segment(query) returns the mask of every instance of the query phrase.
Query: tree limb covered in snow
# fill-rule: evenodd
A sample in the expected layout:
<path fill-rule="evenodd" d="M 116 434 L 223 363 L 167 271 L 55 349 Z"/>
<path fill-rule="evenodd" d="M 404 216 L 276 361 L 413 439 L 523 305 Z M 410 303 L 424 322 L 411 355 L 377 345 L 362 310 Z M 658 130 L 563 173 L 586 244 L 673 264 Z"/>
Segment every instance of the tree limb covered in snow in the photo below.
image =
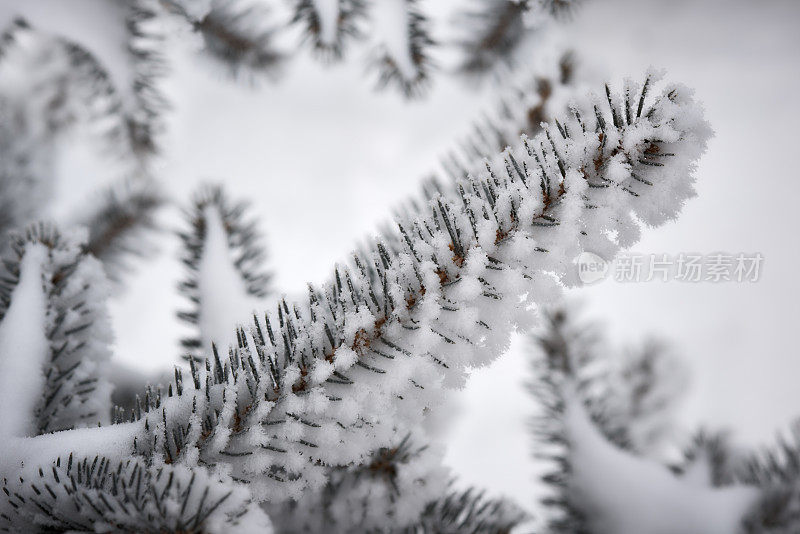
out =
<path fill-rule="evenodd" d="M 511 332 L 529 327 L 532 307 L 552 301 L 561 284 L 577 283 L 571 260 L 587 248 L 609 257 L 638 238 L 638 220 L 653 226 L 676 217 L 684 200 L 693 195 L 693 170 L 710 131 L 688 89 L 672 84 L 657 89 L 657 77 L 650 74 L 642 85 L 627 81 L 620 95 L 612 92 L 586 100 L 532 138 L 523 137 L 514 147 L 494 156 L 480 175 L 470 175 L 410 219 L 399 219 L 397 229 L 374 240 L 367 251 L 354 255 L 353 265 L 336 267 L 331 281 L 318 288 L 310 286 L 307 302 L 278 302 L 276 311 L 254 319 L 250 327 L 237 329 L 236 342 L 225 355 L 213 350 L 199 367 L 193 359 L 188 379 L 176 368 L 175 381 L 164 390 L 149 389 L 134 411 L 116 425 L 30 438 L 14 438 L 7 443 L 3 470 L 15 469 L 26 479 L 71 451 L 78 460 L 100 455 L 118 462 L 132 453 L 155 465 L 180 463 L 226 469 L 234 481 L 246 482 L 254 500 L 278 503 L 325 487 L 332 467 L 365 464 L 382 448 L 390 448 L 415 429 L 446 388 L 463 385 L 468 367 L 486 365 L 506 349 Z"/>

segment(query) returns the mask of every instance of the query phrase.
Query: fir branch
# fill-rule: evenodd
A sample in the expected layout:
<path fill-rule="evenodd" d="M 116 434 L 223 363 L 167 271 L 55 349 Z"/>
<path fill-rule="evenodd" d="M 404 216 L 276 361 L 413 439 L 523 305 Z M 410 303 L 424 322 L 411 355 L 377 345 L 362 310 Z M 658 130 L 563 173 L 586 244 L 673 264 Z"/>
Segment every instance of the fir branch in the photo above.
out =
<path fill-rule="evenodd" d="M 664 429 L 669 427 L 669 409 L 682 388 L 674 385 L 671 375 L 683 376 L 681 365 L 668 357 L 662 344 L 649 343 L 619 359 L 600 335 L 597 325 L 580 320 L 575 306 L 560 306 L 546 311 L 543 331 L 533 337 L 532 380 L 528 387 L 542 409 L 531 424 L 536 443 L 536 457 L 545 461 L 548 468 L 542 478 L 550 490 L 539 502 L 547 512 L 547 525 L 550 532 L 573 531 L 588 532 L 584 511 L 576 502 L 576 489 L 570 485 L 571 439 L 566 423 L 568 404 L 580 401 L 592 423 L 608 442 L 620 449 L 640 456 L 662 446 Z M 685 471 L 706 444 L 712 444 L 700 435 L 694 448 L 686 453 L 686 466 L 675 471 Z M 568 399 L 565 390 L 570 391 L 581 400 Z"/>
<path fill-rule="evenodd" d="M 548 278 L 536 273 L 557 270 L 567 281 L 566 262 L 580 250 L 581 236 L 605 227 L 598 218 L 608 201 L 615 215 L 634 208 L 639 216 L 654 223 L 663 216 L 667 196 L 655 211 L 638 202 L 664 177 L 679 180 L 670 186 L 662 182 L 673 204 L 675 192 L 685 190 L 689 160 L 672 158 L 662 167 L 639 162 L 651 146 L 687 157 L 686 151 L 702 150 L 698 142 L 706 127 L 693 112 L 677 114 L 693 105 L 679 89 L 669 87 L 658 96 L 642 99 L 642 110 L 629 126 L 619 121 L 619 111 L 596 106 L 596 115 L 573 119 L 557 131 L 552 128 L 497 159 L 486 174 L 462 184 L 464 203 L 442 198 L 431 205 L 432 215 L 401 224 L 401 231 L 376 242 L 370 256 L 357 257 L 355 270 L 339 267 L 332 283 L 319 290 L 311 288 L 307 305 L 279 303 L 276 315 L 255 320 L 251 329 L 239 332 L 237 345 L 226 359 L 216 353 L 206 362 L 206 372 L 193 372 L 193 380 L 206 400 L 195 407 L 211 443 L 217 434 L 230 453 L 248 452 L 270 465 L 265 498 L 279 499 L 299 494 L 307 484 L 318 488 L 325 474 L 313 464 L 303 467 L 291 458 L 306 457 L 323 465 L 343 465 L 385 444 L 361 439 L 366 427 L 372 435 L 391 437 L 384 407 L 412 401 L 420 409 L 403 408 L 408 418 L 405 425 L 391 417 L 393 429 L 417 422 L 439 379 L 450 385 L 462 383 L 465 366 L 488 360 L 505 344 L 511 323 L 522 324 L 526 304 L 507 295 L 528 292 L 530 298 L 551 286 Z M 219 428 L 249 428 L 259 420 L 269 436 L 262 452 L 245 445 L 246 435 Z M 632 175 L 621 184 L 603 176 L 609 160 L 624 155 L 630 162 Z M 374 411 L 357 400 L 361 387 L 383 382 L 381 394 L 388 404 L 376 403 Z M 167 443 L 159 449 L 172 458 L 185 447 L 172 439 L 174 423 L 168 423 Z M 236 456 L 227 460 L 244 479 L 256 459 Z M 160 399 L 152 394 L 141 410 L 161 420 Z M 252 403 L 263 397 L 271 402 L 266 420 L 252 418 L 260 410 Z M 347 452 L 328 446 L 324 443 L 348 443 Z M 524 245 L 528 231 L 540 247 Z M 540 211 L 525 208 L 528 194 Z M 612 200 L 605 196 L 617 187 L 623 188 Z M 474 339 L 474 324 L 480 328 L 482 340 Z M 215 460 L 214 447 L 203 447 Z M 139 451 L 147 455 L 155 452 L 148 447 Z M 312 406 L 328 406 L 323 414 Z M 396 375 L 414 378 L 385 380 Z M 567 142 L 560 149 L 556 138 Z"/>
<path fill-rule="evenodd" d="M 684 200 L 691 195 L 695 159 L 702 153 L 708 129 L 686 89 L 673 85 L 656 92 L 650 76 L 642 88 L 628 83 L 625 95 L 587 105 L 591 113 L 576 111 L 534 137 L 495 157 L 484 174 L 461 181 L 458 196 L 445 196 L 432 201 L 429 214 L 399 224 L 397 232 L 377 239 L 366 254 L 355 257 L 355 268 L 337 267 L 332 281 L 320 288 L 310 288 L 308 302 L 291 304 L 282 299 L 276 310 L 237 332 L 237 344 L 224 356 L 214 351 L 201 370 L 193 364 L 190 381 L 179 371 L 166 392 L 148 391 L 130 423 L 119 425 L 114 435 L 116 449 L 173 463 L 193 458 L 207 465 L 226 464 L 235 480 L 249 480 L 254 499 L 279 502 L 325 486 L 329 467 L 364 463 L 374 451 L 393 443 L 422 420 L 425 409 L 437 401 L 440 388 L 463 384 L 467 367 L 484 364 L 502 352 L 514 327 L 526 328 L 531 304 L 547 301 L 557 289 L 557 280 L 569 284 L 576 278 L 568 271 L 571 259 L 588 246 L 611 257 L 620 244 L 607 236 L 622 235 L 636 225 L 632 215 L 648 224 L 659 224 L 675 216 Z M 107 447 L 104 429 L 86 430 L 79 448 Z M 649 164 L 650 153 L 675 154 L 656 165 Z M 75 442 L 67 431 L 60 436 L 63 447 Z M 25 457 L 22 441 L 10 457 Z"/>
<path fill-rule="evenodd" d="M 570 307 L 560 307 L 546 313 L 546 329 L 534 339 L 535 348 L 544 353 L 549 368 L 570 377 L 586 404 L 593 421 L 609 441 L 621 448 L 643 455 L 664 450 L 672 426 L 671 413 L 677 400 L 686 389 L 686 371 L 681 361 L 675 358 L 665 344 L 652 340 L 646 341 L 642 346 L 621 351 L 613 350 L 599 334 L 597 325 L 585 323 L 576 318 L 577 311 Z"/>
<path fill-rule="evenodd" d="M 539 396 L 545 411 L 536 430 L 539 441 L 538 454 L 556 467 L 542 477 L 552 491 L 539 501 L 546 511 L 544 532 L 615 533 L 657 533 L 678 532 L 697 534 L 739 532 L 751 509 L 763 499 L 763 491 L 752 485 L 734 485 L 721 488 L 711 487 L 695 477 L 677 477 L 665 467 L 651 460 L 643 459 L 610 443 L 593 422 L 586 402 L 578 392 L 573 379 L 554 370 L 539 381 Z M 608 481 L 614 481 L 614 491 L 608 491 Z M 643 515 L 642 510 L 654 510 Z"/>
<path fill-rule="evenodd" d="M 638 354 L 632 365 L 623 365 L 620 370 L 609 372 L 609 354 L 592 328 L 574 320 L 572 310 L 556 309 L 548 313 L 546 331 L 536 339 L 540 350 L 533 362 L 534 380 L 531 387 L 541 410 L 533 422 L 537 458 L 545 461 L 547 466 L 542 478 L 548 490 L 538 502 L 544 511 L 544 532 L 671 532 L 729 532 L 744 521 L 750 508 L 766 498 L 755 481 L 738 477 L 740 462 L 722 435 L 697 434 L 685 455 L 683 465 L 669 469 L 641 455 L 647 450 L 637 438 L 638 419 L 658 416 L 666 399 L 655 388 L 662 373 L 654 373 L 653 355 L 662 353 L 646 350 Z M 604 479 L 618 475 L 620 480 L 616 486 L 618 494 L 605 495 Z M 656 506 L 667 511 L 647 518 L 636 509 L 640 507 Z M 696 522 L 710 506 L 717 506 L 704 524 Z M 678 521 L 671 519 L 677 514 L 682 515 Z M 639 504 L 628 505 L 632 499 Z"/>

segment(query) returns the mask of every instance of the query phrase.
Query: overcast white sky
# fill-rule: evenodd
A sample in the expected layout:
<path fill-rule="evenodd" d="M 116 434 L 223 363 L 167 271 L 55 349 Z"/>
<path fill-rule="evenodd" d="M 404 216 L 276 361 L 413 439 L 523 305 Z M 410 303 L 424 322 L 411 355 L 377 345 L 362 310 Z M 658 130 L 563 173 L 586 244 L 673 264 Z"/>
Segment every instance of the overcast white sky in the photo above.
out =
<path fill-rule="evenodd" d="M 589 315 L 606 321 L 615 339 L 633 341 L 652 333 L 674 342 L 693 373 L 692 389 L 680 416 L 686 424 L 730 425 L 748 443 L 762 441 L 800 412 L 797 354 L 793 334 L 800 319 L 800 253 L 797 239 L 800 180 L 797 169 L 800 79 L 800 3 L 793 1 L 587 0 L 574 22 L 560 30 L 573 43 L 581 59 L 612 77 L 639 76 L 649 64 L 667 68 L 669 77 L 695 87 L 717 134 L 698 171 L 698 198 L 690 202 L 678 221 L 656 231 L 646 231 L 636 250 L 647 253 L 710 252 L 761 252 L 765 258 L 761 280 L 756 284 L 602 283 L 577 293 L 589 305 Z M 265 224 L 277 287 L 290 295 L 304 292 L 305 283 L 325 281 L 335 260 L 344 258 L 357 240 L 376 229 L 400 200 L 417 191 L 419 181 L 453 140 L 467 131 L 472 120 L 493 101 L 489 90 L 479 94 L 440 76 L 429 99 L 408 105 L 392 93 L 374 93 L 362 77 L 363 65 L 358 61 L 328 69 L 301 58 L 280 83 L 249 90 L 220 79 L 214 72 L 182 61 L 170 85 L 175 102 L 163 165 L 165 187 L 181 198 L 205 180 L 225 181 L 234 195 L 251 199 Z M 525 420 L 530 414 L 530 401 L 522 386 L 527 370 L 520 340 L 492 369 L 478 371 L 453 411 L 462 415 L 452 426 L 448 461 L 462 480 L 514 495 L 524 504 L 532 500 L 533 476 Z M 176 258 L 176 240 L 165 234 L 160 257 L 142 266 L 128 292 L 113 304 L 119 360 L 149 370 L 176 363 L 181 330 L 173 314 L 182 303 L 174 288 L 182 273 Z M 65 162 L 65 174 L 77 173 L 78 164 Z M 71 178 L 71 197 L 84 194 Z M 172 225 L 177 219 L 173 211 L 164 217 Z"/>

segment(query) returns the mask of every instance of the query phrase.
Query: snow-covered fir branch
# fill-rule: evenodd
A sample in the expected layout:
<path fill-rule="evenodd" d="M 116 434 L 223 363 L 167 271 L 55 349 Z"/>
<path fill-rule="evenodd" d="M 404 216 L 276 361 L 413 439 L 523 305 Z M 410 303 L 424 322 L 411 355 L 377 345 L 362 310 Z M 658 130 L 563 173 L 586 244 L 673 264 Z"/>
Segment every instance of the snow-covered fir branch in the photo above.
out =
<path fill-rule="evenodd" d="M 155 137 L 162 127 L 159 118 L 166 102 L 157 87 L 158 79 L 163 75 L 165 66 L 160 47 L 164 38 L 156 19 L 162 8 L 156 0 L 132 0 L 125 2 L 98 2 L 87 0 L 64 2 L 49 0 L 13 1 L 0 8 L 0 27 L 6 34 L 0 55 L 7 62 L 8 48 L 17 44 L 20 34 L 32 32 L 41 38 L 49 38 L 66 53 L 67 63 L 65 67 L 91 92 L 82 104 L 87 108 L 95 108 L 112 126 L 108 133 L 109 138 L 125 146 L 134 154 L 147 154 L 155 149 Z M 97 32 L 92 29 L 99 19 L 103 21 L 105 31 Z"/>
<path fill-rule="evenodd" d="M 537 350 L 543 353 L 545 359 L 535 359 L 536 374 L 550 375 L 551 366 L 570 375 L 593 420 L 607 439 L 619 447 L 645 455 L 660 455 L 677 446 L 678 440 L 672 424 L 672 413 L 681 392 L 685 390 L 687 370 L 663 342 L 649 340 L 639 346 L 620 351 L 612 349 L 599 333 L 597 325 L 589 324 L 576 319 L 579 311 L 573 306 L 554 308 L 545 314 L 545 331 L 536 337 L 534 344 Z M 531 388 L 535 396 L 539 394 L 539 380 L 535 379 Z"/>
<path fill-rule="evenodd" d="M 549 466 L 541 478 L 547 488 L 538 503 L 544 512 L 543 532 L 557 532 L 666 534 L 675 532 L 700 533 L 786 533 L 796 531 L 800 522 L 797 510 L 800 449 L 796 426 L 788 439 L 779 435 L 776 445 L 754 453 L 735 446 L 724 433 L 697 432 L 684 452 L 684 458 L 679 466 L 662 465 L 636 438 L 637 419 L 649 413 L 648 419 L 657 421 L 670 396 L 659 385 L 670 369 L 653 367 L 653 349 L 643 351 L 637 359 L 639 365 L 623 366 L 622 382 L 606 370 L 615 366 L 607 346 L 601 343 L 593 327 L 574 320 L 574 310 L 558 309 L 548 312 L 544 332 L 537 337 L 532 389 L 541 411 L 533 423 L 536 456 Z M 645 444 L 655 435 L 644 431 Z"/>
<path fill-rule="evenodd" d="M 352 266 L 337 266 L 329 284 L 310 288 L 307 302 L 279 301 L 276 311 L 255 317 L 250 326 L 237 329 L 236 343 L 225 352 L 210 351 L 199 365 L 192 359 L 189 376 L 176 368 L 174 383 L 147 391 L 132 414 L 117 414 L 118 424 L 32 437 L 14 436 L 3 441 L 3 473 L 28 480 L 71 453 L 76 462 L 103 456 L 114 466 L 134 456 L 153 468 L 166 464 L 226 471 L 231 480 L 247 487 L 252 499 L 275 504 L 323 489 L 331 480 L 332 468 L 369 465 L 382 450 L 391 450 L 417 428 L 440 398 L 442 389 L 463 385 L 467 367 L 485 365 L 506 349 L 511 332 L 529 326 L 532 307 L 551 301 L 561 285 L 575 283 L 571 260 L 582 250 L 590 249 L 608 256 L 637 239 L 639 221 L 656 226 L 676 216 L 684 200 L 693 194 L 693 170 L 709 133 L 700 108 L 683 86 L 658 84 L 657 76 L 649 74 L 642 85 L 627 81 L 620 94 L 612 92 L 577 103 L 572 110 L 532 138 L 523 137 L 515 146 L 493 157 L 483 173 L 462 179 L 456 189 L 436 198 L 412 220 L 398 220 L 397 230 L 378 237 L 366 252 L 355 255 Z M 203 215 L 218 214 L 217 229 L 224 228 L 222 210 L 206 209 Z M 215 239 L 225 246 L 224 232 Z"/>

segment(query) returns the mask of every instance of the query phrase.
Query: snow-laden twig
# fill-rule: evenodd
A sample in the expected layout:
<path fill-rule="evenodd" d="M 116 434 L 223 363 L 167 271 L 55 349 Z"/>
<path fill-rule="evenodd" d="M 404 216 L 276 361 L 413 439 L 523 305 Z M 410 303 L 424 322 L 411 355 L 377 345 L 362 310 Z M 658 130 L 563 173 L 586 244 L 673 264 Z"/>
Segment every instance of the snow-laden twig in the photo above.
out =
<path fill-rule="evenodd" d="M 627 81 L 621 95 L 612 93 L 586 101 L 533 138 L 526 138 L 488 162 L 485 173 L 462 180 L 456 189 L 436 199 L 414 220 L 398 220 L 398 229 L 375 240 L 367 252 L 355 256 L 353 267 L 338 266 L 330 283 L 310 289 L 307 302 L 280 302 L 276 311 L 237 331 L 237 343 L 226 356 L 215 352 L 185 380 L 180 370 L 166 391 L 149 390 L 131 420 L 115 436 L 114 427 L 57 434 L 68 453 L 73 442 L 88 457 L 92 439 L 97 438 L 92 456 L 139 455 L 170 463 L 225 465 L 235 480 L 246 480 L 255 500 L 282 501 L 325 486 L 329 467 L 365 463 L 378 448 L 390 447 L 423 419 L 426 410 L 436 404 L 443 388 L 463 385 L 467 367 L 485 365 L 506 349 L 511 331 L 528 327 L 531 307 L 552 300 L 562 283 L 576 282 L 572 260 L 586 248 L 608 257 L 637 238 L 639 221 L 656 226 L 676 216 L 684 200 L 693 195 L 693 169 L 710 132 L 689 90 L 672 84 L 657 90 L 655 76 L 649 75 L 643 86 Z M 25 471 L 48 460 L 40 454 L 27 457 Z M 114 436 L 113 450 L 102 443 L 104 436 Z"/>
<path fill-rule="evenodd" d="M 647 367 L 653 364 L 652 352 L 645 352 L 637 358 L 645 368 L 623 366 L 624 379 L 620 380 L 613 372 L 614 360 L 593 329 L 574 320 L 573 313 L 562 308 L 548 312 L 548 327 L 537 338 L 533 362 L 534 378 L 531 387 L 541 410 L 533 425 L 536 457 L 546 462 L 548 468 L 542 477 L 546 490 L 539 503 L 543 512 L 540 522 L 545 532 L 572 532 L 598 534 L 738 533 L 748 512 L 761 497 L 762 491 L 755 483 L 733 485 L 733 477 L 719 485 L 715 471 L 729 466 L 718 461 L 725 455 L 705 453 L 718 448 L 715 441 L 698 441 L 690 464 L 682 469 L 671 470 L 654 459 L 643 456 L 652 443 L 647 432 L 639 432 L 640 426 L 648 430 L 664 419 L 662 411 L 672 397 L 654 389 L 658 382 Z"/>
<path fill-rule="evenodd" d="M 672 418 L 675 405 L 686 385 L 686 368 L 674 357 L 665 344 L 650 339 L 640 347 L 629 348 L 623 351 L 613 349 L 599 333 L 596 325 L 580 321 L 576 317 L 578 311 L 572 306 L 564 306 L 546 311 L 543 331 L 534 337 L 533 353 L 543 353 L 543 358 L 534 358 L 534 373 L 536 377 L 531 384 L 531 392 L 538 396 L 541 379 L 538 375 L 550 375 L 554 371 L 570 374 L 593 420 L 605 438 L 619 447 L 642 455 L 661 454 L 677 449 Z M 542 419 L 546 424 L 550 417 L 546 416 Z"/>

